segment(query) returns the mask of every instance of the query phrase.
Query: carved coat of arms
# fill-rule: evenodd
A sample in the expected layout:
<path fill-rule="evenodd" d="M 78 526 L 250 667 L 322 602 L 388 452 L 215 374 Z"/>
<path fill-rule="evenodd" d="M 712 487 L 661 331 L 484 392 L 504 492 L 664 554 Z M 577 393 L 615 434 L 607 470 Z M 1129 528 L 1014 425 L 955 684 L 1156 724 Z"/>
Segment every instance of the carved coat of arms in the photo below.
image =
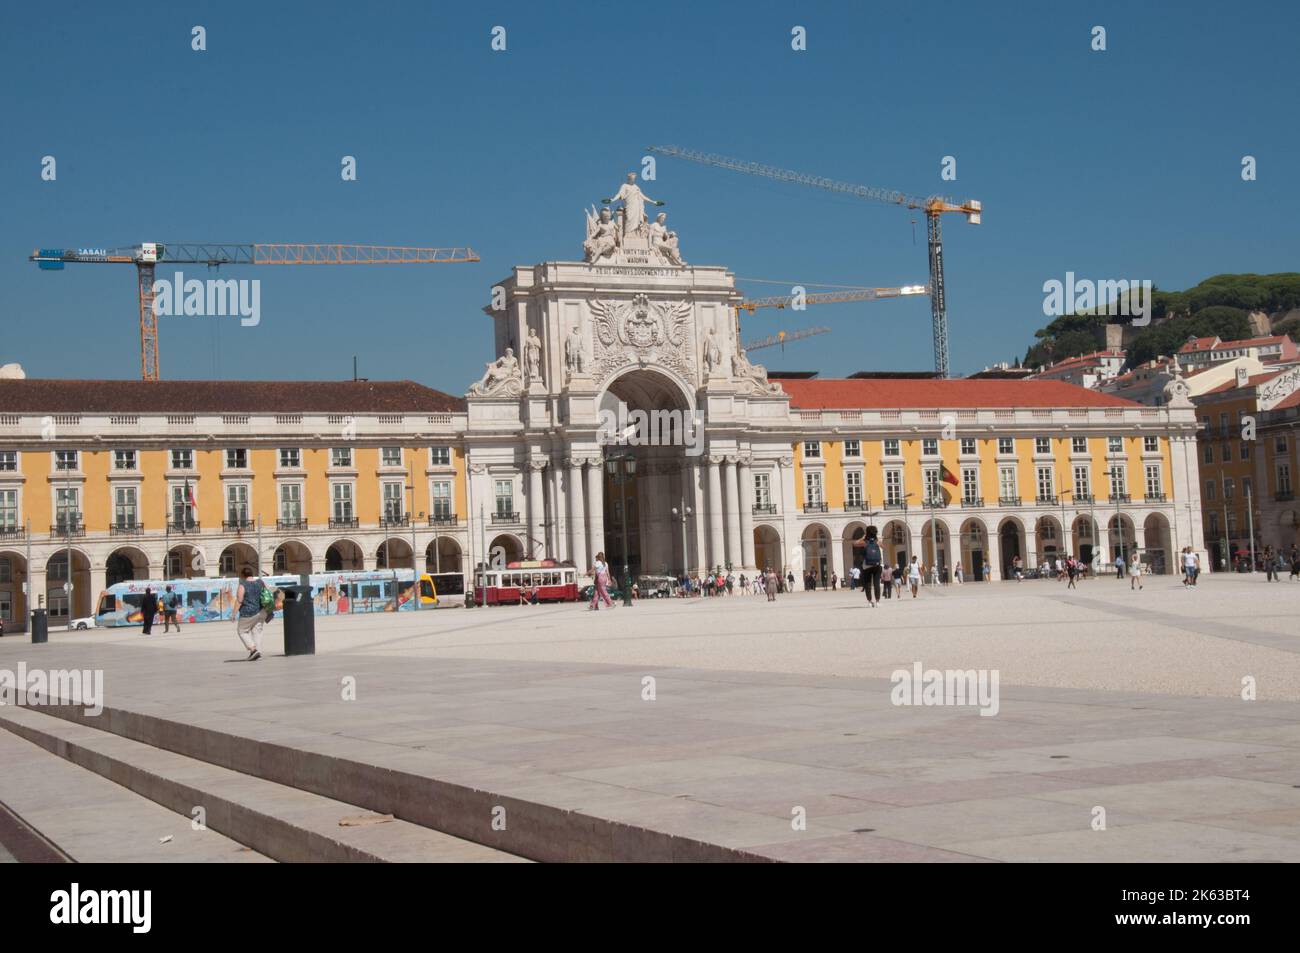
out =
<path fill-rule="evenodd" d="M 654 364 L 670 368 L 689 380 L 695 380 L 688 344 L 691 307 L 688 302 L 650 302 L 645 293 L 628 300 L 593 300 L 589 304 L 593 319 L 596 369 L 598 379 L 602 380 L 625 365 L 635 363 L 643 365 Z"/>

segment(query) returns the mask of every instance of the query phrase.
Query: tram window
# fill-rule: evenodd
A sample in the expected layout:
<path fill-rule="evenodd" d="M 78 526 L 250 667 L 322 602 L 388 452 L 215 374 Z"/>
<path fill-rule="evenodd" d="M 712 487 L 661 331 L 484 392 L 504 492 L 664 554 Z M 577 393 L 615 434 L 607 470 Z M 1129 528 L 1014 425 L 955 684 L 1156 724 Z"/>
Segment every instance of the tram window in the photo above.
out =
<path fill-rule="evenodd" d="M 122 597 L 122 601 L 128 605 L 136 609 L 141 609 L 143 596 L 140 594 L 127 594 Z"/>
<path fill-rule="evenodd" d="M 190 607 L 204 607 L 215 598 L 215 594 L 211 594 L 204 590 L 191 590 L 185 593 L 185 604 Z"/>
<path fill-rule="evenodd" d="M 99 614 L 106 614 L 115 611 L 117 607 L 117 602 L 116 597 L 110 594 L 105 594 L 101 599 L 98 611 Z"/>
<path fill-rule="evenodd" d="M 421 597 L 430 599 L 434 598 L 434 588 L 429 580 L 422 579 L 420 584 L 421 592 Z"/>
<path fill-rule="evenodd" d="M 381 597 L 381 587 L 377 584 L 369 583 L 367 584 L 362 584 L 360 588 L 360 598 L 365 599 L 375 599 Z"/>

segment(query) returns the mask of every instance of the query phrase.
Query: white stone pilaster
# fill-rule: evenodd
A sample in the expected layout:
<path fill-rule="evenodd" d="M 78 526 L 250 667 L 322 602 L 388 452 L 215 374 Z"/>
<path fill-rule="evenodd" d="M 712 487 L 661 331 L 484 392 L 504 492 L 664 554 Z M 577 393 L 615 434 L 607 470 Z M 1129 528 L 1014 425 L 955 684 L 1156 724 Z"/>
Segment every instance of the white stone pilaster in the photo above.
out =
<path fill-rule="evenodd" d="M 587 461 L 587 518 L 589 529 L 589 551 L 593 559 L 597 552 L 605 551 L 605 537 L 603 515 L 604 506 L 603 487 L 603 465 L 600 457 L 589 457 Z"/>
<path fill-rule="evenodd" d="M 748 570 L 756 569 L 753 524 L 753 505 L 752 500 L 753 482 L 750 470 L 750 457 L 746 455 L 741 457 L 738 463 L 738 484 L 739 488 L 738 503 L 740 510 L 741 556 L 742 567 Z"/>
<path fill-rule="evenodd" d="M 543 474 L 546 464 L 544 459 L 528 460 L 528 537 L 525 549 L 533 559 L 542 558 L 546 555 L 546 546 L 544 536 L 545 507 Z"/>
<path fill-rule="evenodd" d="M 585 573 L 591 566 L 588 557 L 586 536 L 587 530 L 586 519 L 584 510 L 583 459 L 579 457 L 566 459 L 567 477 L 567 492 L 569 527 L 569 551 L 573 562 L 579 574 Z"/>
<path fill-rule="evenodd" d="M 708 473 L 708 505 L 707 516 L 709 535 L 708 567 L 712 569 L 725 563 L 724 523 L 723 518 L 722 462 L 724 458 L 720 456 L 709 456 L 707 469 Z"/>
<path fill-rule="evenodd" d="M 741 549 L 740 498 L 738 475 L 738 457 L 733 455 L 727 457 L 724 464 L 726 477 L 726 501 L 724 512 L 727 542 L 727 559 L 737 571 L 745 565 Z"/>

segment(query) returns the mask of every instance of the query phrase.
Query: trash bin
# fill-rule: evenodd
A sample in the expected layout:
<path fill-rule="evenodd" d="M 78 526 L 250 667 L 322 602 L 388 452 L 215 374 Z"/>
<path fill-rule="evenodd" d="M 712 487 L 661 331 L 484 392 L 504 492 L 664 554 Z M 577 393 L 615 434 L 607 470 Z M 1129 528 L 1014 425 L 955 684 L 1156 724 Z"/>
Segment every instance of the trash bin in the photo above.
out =
<path fill-rule="evenodd" d="M 313 654 L 315 649 L 314 632 L 314 606 L 309 586 L 299 585 L 281 586 L 283 594 L 283 615 L 285 656 Z"/>
<path fill-rule="evenodd" d="M 31 618 L 31 641 L 33 644 L 38 643 L 47 643 L 48 639 L 48 619 L 47 610 L 42 607 L 32 611 Z"/>

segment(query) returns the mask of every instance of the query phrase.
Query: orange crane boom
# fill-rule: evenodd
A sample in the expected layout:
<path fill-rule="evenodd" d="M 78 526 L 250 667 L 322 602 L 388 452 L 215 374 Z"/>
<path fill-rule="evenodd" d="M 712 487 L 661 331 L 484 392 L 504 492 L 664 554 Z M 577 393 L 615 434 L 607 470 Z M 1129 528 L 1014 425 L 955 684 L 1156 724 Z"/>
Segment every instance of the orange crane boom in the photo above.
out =
<path fill-rule="evenodd" d="M 327 243 L 266 243 L 244 244 L 214 243 L 163 243 L 149 242 L 123 248 L 63 248 L 34 250 L 29 259 L 45 270 L 60 270 L 68 263 L 134 264 L 137 268 L 141 347 L 141 371 L 143 380 L 159 380 L 160 372 L 156 313 L 154 307 L 154 277 L 157 264 L 201 264 L 213 267 L 230 264 L 267 265 L 416 264 L 478 262 L 479 255 L 469 247 L 435 248 Z"/>

